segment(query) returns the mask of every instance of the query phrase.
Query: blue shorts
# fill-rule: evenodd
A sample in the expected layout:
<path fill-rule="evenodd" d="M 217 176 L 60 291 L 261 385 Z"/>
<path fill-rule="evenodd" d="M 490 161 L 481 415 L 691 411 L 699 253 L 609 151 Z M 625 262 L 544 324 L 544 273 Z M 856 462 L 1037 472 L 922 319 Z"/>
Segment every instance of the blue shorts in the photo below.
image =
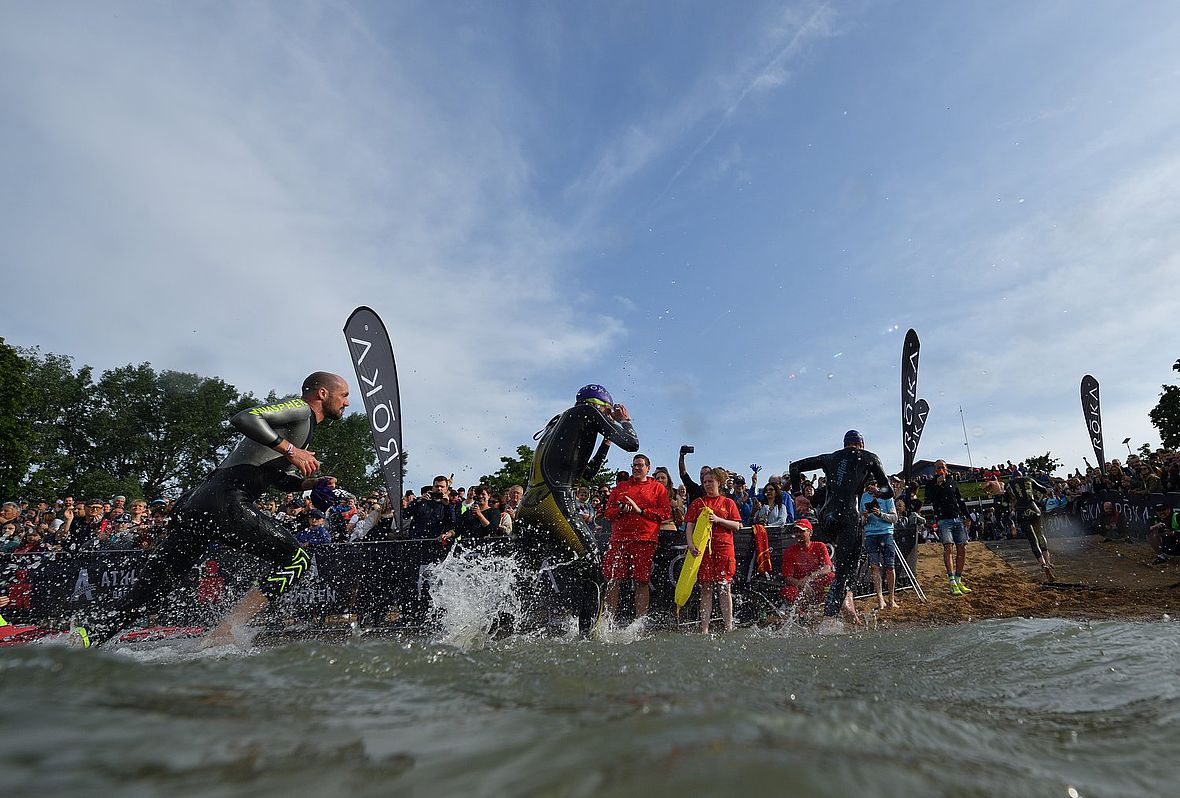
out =
<path fill-rule="evenodd" d="M 864 546 L 870 565 L 889 568 L 895 567 L 895 552 L 894 537 L 892 533 L 866 535 Z"/>
<path fill-rule="evenodd" d="M 955 518 L 953 519 L 939 519 L 937 523 L 940 540 L 943 544 L 958 544 L 960 545 L 968 543 L 968 537 L 966 529 L 961 519 Z"/>

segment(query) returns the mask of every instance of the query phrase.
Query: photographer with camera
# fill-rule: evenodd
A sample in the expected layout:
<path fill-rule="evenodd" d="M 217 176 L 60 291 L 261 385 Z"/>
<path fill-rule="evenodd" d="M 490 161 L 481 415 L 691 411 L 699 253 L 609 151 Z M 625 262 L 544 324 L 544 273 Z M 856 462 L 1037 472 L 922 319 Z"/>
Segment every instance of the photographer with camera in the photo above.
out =
<path fill-rule="evenodd" d="M 405 511 L 410 523 L 409 538 L 418 540 L 435 539 L 444 544 L 448 542 L 454 537 L 457 524 L 455 507 L 450 500 L 448 478 L 440 475 L 435 477 L 427 495 L 410 504 Z"/>
<path fill-rule="evenodd" d="M 680 447 L 678 464 L 681 480 L 686 490 L 686 504 L 690 505 L 694 500 L 705 495 L 702 485 L 705 477 L 712 473 L 713 469 L 709 466 L 702 466 L 699 472 L 701 483 L 694 482 L 688 474 L 686 468 L 685 455 L 695 453 L 695 447 L 690 445 L 684 445 Z"/>

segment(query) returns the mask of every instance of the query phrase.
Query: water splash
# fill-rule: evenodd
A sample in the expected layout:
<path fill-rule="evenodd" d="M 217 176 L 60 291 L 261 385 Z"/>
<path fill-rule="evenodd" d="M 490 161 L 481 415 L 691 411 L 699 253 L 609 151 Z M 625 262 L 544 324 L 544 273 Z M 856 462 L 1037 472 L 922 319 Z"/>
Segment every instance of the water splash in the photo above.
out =
<path fill-rule="evenodd" d="M 521 563 L 513 556 L 491 554 L 483 551 L 459 550 L 457 546 L 440 562 L 428 566 L 424 572 L 433 606 L 433 619 L 440 628 L 439 641 L 465 650 L 484 648 L 499 628 L 518 625 L 523 619 L 523 606 L 519 588 L 523 569 Z"/>

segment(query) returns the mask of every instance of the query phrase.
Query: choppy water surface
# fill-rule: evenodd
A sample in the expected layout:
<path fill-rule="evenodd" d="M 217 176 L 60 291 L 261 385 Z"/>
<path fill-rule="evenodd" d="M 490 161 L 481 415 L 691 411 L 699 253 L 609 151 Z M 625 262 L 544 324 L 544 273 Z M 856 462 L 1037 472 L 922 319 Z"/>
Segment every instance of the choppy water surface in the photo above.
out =
<path fill-rule="evenodd" d="M 665 633 L 627 643 L 509 639 L 472 651 L 422 639 L 308 643 L 222 656 L 188 653 L 178 646 L 98 652 L 43 646 L 0 650 L 0 794 L 223 795 L 860 795 L 1067 796 L 1173 795 L 1180 756 L 1180 624 L 1011 620 L 835 637 L 787 637 L 749 630 L 715 638 Z"/>

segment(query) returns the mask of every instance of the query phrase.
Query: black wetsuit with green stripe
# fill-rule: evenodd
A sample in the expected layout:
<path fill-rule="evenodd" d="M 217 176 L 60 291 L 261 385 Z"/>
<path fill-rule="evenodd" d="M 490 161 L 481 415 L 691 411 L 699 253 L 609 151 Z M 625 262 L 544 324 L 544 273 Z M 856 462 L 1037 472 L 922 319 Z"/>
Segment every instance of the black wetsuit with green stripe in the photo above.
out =
<path fill-rule="evenodd" d="M 155 549 L 147 564 L 141 569 L 136 582 L 111 611 L 96 614 L 85 623 L 92 643 L 103 642 L 144 614 L 156 610 L 171 591 L 204 554 L 210 543 L 214 541 L 272 563 L 276 571 L 261 581 L 258 588 L 271 599 L 286 590 L 307 566 L 307 557 L 288 529 L 255 508 L 254 503 L 269 486 L 288 491 L 302 490 L 303 479 L 296 466 L 270 447 L 285 439 L 300 449 L 308 448 L 317 422 L 312 409 L 301 399 L 295 398 L 240 411 L 229 422 L 244 437 L 203 483 L 182 495 L 173 506 L 168 535 Z"/>
<path fill-rule="evenodd" d="M 1039 562 L 1048 552 L 1047 540 L 1041 529 L 1041 519 L 1042 513 L 1039 502 L 1047 496 L 1047 489 L 1027 476 L 1019 476 L 1012 478 L 1006 487 L 1008 499 L 1015 512 L 1018 526 L 1028 540 L 1033 555 Z"/>

